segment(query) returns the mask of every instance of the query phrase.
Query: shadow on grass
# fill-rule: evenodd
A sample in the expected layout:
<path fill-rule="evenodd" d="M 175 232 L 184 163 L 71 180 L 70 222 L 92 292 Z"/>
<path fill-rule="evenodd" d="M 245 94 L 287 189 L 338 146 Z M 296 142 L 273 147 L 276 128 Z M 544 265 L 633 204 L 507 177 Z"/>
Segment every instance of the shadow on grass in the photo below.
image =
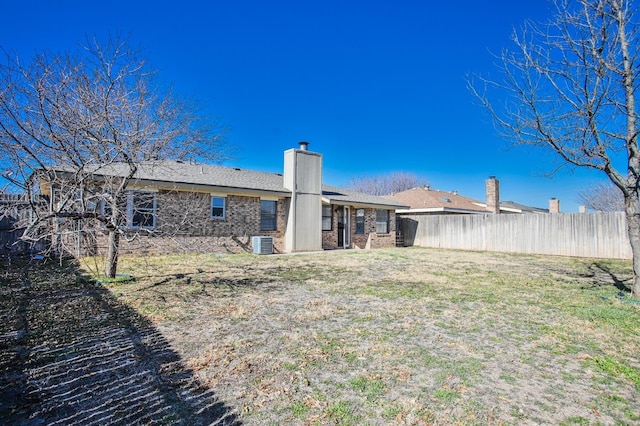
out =
<path fill-rule="evenodd" d="M 225 290 L 231 293 L 234 293 L 246 290 L 254 290 L 260 288 L 261 291 L 266 291 L 279 287 L 275 284 L 283 282 L 273 277 L 269 278 L 225 278 L 221 277 L 211 278 L 204 278 L 202 270 L 196 273 L 186 273 L 170 274 L 161 276 L 147 277 L 149 279 L 160 278 L 159 280 L 145 287 L 141 287 L 138 291 L 145 291 L 167 285 L 174 286 L 189 286 L 193 285 L 197 286 L 201 286 L 203 293 L 208 289 Z"/>
<path fill-rule="evenodd" d="M 212 390 L 204 388 L 182 363 L 179 356 L 149 321 L 118 301 L 104 288 L 83 278 L 73 264 L 62 267 L 49 264 L 15 263 L 9 268 L 3 263 L 0 281 L 0 313 L 3 319 L 0 329 L 0 423 L 25 425 L 56 424 L 72 425 L 153 423 L 197 425 L 202 424 L 240 425 L 241 421 L 233 409 L 218 399 Z"/>
<path fill-rule="evenodd" d="M 625 281 L 630 281 L 631 277 L 625 280 L 622 279 L 605 264 L 601 262 L 595 262 L 589 265 L 589 269 L 593 271 L 592 277 L 595 278 L 594 283 L 595 286 L 612 284 L 620 291 L 627 293 L 631 293 L 631 286 L 626 284 L 625 285 Z M 603 274 L 607 277 L 605 281 L 600 279 Z"/>

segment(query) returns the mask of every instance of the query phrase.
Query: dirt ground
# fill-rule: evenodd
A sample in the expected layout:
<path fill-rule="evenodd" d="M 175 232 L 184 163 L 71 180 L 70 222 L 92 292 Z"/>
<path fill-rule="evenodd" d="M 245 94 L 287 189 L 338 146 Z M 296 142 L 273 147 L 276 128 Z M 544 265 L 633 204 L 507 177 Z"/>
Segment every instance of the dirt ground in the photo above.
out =
<path fill-rule="evenodd" d="M 371 251 L 338 251 L 292 256 L 173 256 L 123 259 L 121 270 L 136 277 L 135 282 L 98 286 L 74 270 L 45 286 L 35 277 L 4 280 L 2 305 L 5 322 L 0 337 L 2 354 L 0 418 L 16 424 L 88 424 L 152 422 L 162 424 L 491 424 L 640 424 L 640 308 L 625 296 L 631 267 L 628 262 L 435 250 L 397 248 Z"/>

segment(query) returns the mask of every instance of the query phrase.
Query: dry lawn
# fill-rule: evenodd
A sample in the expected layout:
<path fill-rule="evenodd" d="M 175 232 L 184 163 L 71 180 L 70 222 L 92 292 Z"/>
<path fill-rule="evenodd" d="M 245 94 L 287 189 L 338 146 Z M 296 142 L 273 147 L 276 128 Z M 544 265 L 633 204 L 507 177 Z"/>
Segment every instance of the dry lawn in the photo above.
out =
<path fill-rule="evenodd" d="M 172 358 L 187 380 L 164 376 L 165 361 L 159 356 L 147 375 L 158 374 L 165 386 L 156 391 L 166 402 L 161 416 L 134 419 L 163 423 L 191 423 L 299 424 L 382 425 L 393 424 L 640 424 L 640 307 L 629 300 L 624 290 L 631 271 L 629 262 L 406 248 L 366 251 L 339 251 L 289 256 L 220 255 L 123 258 L 121 270 L 136 277 L 134 282 L 97 286 L 115 310 L 127 310 Z M 48 419 L 39 408 L 11 407 L 4 409 L 6 418 Z M 223 409 L 202 412 L 209 396 Z M 28 346 L 28 326 L 15 325 L 27 335 L 14 337 Z M 28 377 L 34 370 L 23 360 L 21 374 Z M 140 327 L 127 326 L 133 340 Z M 5 341 L 10 342 L 12 330 L 5 329 Z M 164 395 L 169 387 L 174 398 Z M 200 400 L 194 409 L 190 401 Z"/>

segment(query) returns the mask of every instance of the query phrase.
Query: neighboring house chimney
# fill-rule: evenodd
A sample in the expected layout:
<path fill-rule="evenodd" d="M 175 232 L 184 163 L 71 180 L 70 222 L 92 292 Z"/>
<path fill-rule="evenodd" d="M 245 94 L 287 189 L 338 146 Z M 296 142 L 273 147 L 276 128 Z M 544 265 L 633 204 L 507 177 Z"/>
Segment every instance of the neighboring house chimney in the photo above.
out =
<path fill-rule="evenodd" d="M 291 192 L 291 198 L 288 207 L 285 235 L 285 252 L 322 250 L 322 155 L 308 150 L 308 142 L 299 142 L 299 149 L 290 149 L 284 152 L 284 170 L 283 179 L 284 187 Z"/>
<path fill-rule="evenodd" d="M 579 213 L 586 213 L 587 209 L 586 211 L 586 206 L 584 205 L 580 205 L 579 208 Z"/>
<path fill-rule="evenodd" d="M 555 198 L 551 198 L 549 201 L 549 213 L 560 213 L 560 200 L 559 200 Z"/>
<path fill-rule="evenodd" d="M 499 187 L 499 180 L 497 180 L 495 176 L 491 176 L 485 181 L 486 185 L 486 209 L 492 213 L 496 214 L 500 214 Z"/>

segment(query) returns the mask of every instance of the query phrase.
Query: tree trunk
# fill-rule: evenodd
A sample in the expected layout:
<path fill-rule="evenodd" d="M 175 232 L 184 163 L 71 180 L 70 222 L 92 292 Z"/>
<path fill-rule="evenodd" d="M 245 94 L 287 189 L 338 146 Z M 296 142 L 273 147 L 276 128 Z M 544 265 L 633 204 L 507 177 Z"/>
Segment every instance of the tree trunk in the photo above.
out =
<path fill-rule="evenodd" d="M 628 230 L 628 234 L 631 245 L 633 258 L 633 279 L 631 291 L 631 296 L 635 298 L 640 298 L 640 200 L 637 193 L 633 193 L 625 197 L 625 208 Z"/>
<path fill-rule="evenodd" d="M 114 230 L 109 232 L 108 245 L 108 249 L 107 262 L 105 272 L 105 276 L 109 278 L 115 278 L 117 270 L 118 262 L 119 239 L 120 235 L 117 231 Z M 640 250 L 638 253 L 640 254 Z"/>

